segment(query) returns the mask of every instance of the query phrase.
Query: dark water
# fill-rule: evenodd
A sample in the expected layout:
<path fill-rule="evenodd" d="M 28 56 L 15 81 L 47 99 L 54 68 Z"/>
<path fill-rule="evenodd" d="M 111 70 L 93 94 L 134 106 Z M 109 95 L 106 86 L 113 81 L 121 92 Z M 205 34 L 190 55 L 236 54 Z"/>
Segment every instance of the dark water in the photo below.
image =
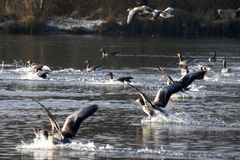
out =
<path fill-rule="evenodd" d="M 144 39 L 136 38 L 103 37 L 93 36 L 53 35 L 55 36 L 0 36 L 0 60 L 5 62 L 1 65 L 0 74 L 0 128 L 0 159 L 215 159 L 240 159 L 240 114 L 239 110 L 240 82 L 240 40 L 228 39 L 168 39 L 150 38 Z M 158 89 L 166 84 L 161 80 L 156 66 L 160 65 L 176 79 L 180 77 L 180 69 L 176 67 L 178 61 L 176 56 L 179 52 L 192 59 L 197 59 L 208 68 L 208 73 L 204 80 L 193 82 L 190 91 L 173 96 L 165 110 L 171 115 L 167 118 L 159 116 L 153 118 L 151 123 L 141 109 L 134 101 L 138 96 L 137 92 L 125 84 L 110 81 L 106 75 L 110 70 L 116 77 L 125 76 L 134 76 L 133 85 L 137 86 L 153 100 Z M 47 117 L 42 111 L 39 105 L 31 100 L 37 99 L 51 110 L 62 125 L 68 115 L 82 106 L 93 104 L 99 104 L 99 110 L 92 116 L 83 122 L 75 139 L 71 144 L 55 146 L 51 146 L 34 141 L 33 128 L 51 128 Z M 52 71 L 47 80 L 40 79 L 34 74 L 21 61 L 25 63 L 29 59 L 34 62 L 44 64 L 50 67 Z M 85 67 L 84 62 L 88 58 L 93 64 L 105 66 L 102 70 L 92 73 L 87 73 L 81 70 Z M 120 56 L 103 59 L 98 51 L 102 47 L 109 51 L 121 51 Z M 224 57 L 227 61 L 227 65 L 232 68 L 232 73 L 226 74 L 221 74 L 221 62 Z M 212 52 L 217 52 L 218 61 L 210 64 L 207 59 Z M 196 64 L 189 69 L 198 69 Z M 18 63 L 13 63 L 14 58 Z"/>

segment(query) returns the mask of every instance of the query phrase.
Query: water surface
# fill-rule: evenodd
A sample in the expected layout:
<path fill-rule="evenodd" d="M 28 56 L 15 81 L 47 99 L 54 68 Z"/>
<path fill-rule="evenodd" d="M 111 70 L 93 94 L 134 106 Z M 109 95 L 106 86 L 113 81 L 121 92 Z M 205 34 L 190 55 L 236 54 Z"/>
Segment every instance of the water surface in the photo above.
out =
<path fill-rule="evenodd" d="M 72 159 L 76 158 L 87 159 L 240 159 L 240 124 L 239 100 L 240 92 L 240 54 L 240 41 L 232 39 L 171 39 L 149 38 L 133 38 L 65 35 L 43 36 L 8 36 L 0 37 L 0 60 L 4 62 L 0 70 L 0 116 L 1 120 L 0 139 L 0 158 L 5 159 Z M 149 122 L 142 110 L 133 100 L 139 96 L 137 92 L 125 84 L 110 81 L 106 74 L 110 71 L 114 73 L 115 77 L 128 76 L 134 77 L 132 84 L 140 88 L 148 96 L 153 99 L 158 89 L 166 85 L 161 79 L 156 66 L 160 65 L 177 80 L 181 76 L 176 53 L 180 53 L 191 59 L 197 59 L 208 68 L 208 73 L 204 80 L 194 82 L 189 92 L 180 94 L 182 98 L 172 98 L 165 110 L 171 115 L 169 118 L 157 117 L 154 122 Z M 92 116 L 82 123 L 81 127 L 73 143 L 54 147 L 44 144 L 34 143 L 33 128 L 51 128 L 47 118 L 40 106 L 31 99 L 37 99 L 51 111 L 62 125 L 67 116 L 80 107 L 95 104 L 99 104 L 99 110 Z M 24 65 L 29 58 L 32 62 L 48 65 L 52 70 L 48 79 L 41 79 L 29 71 L 29 67 Z M 102 70 L 92 73 L 83 72 L 85 59 L 90 60 L 93 64 L 105 66 Z M 119 56 L 102 59 L 99 52 L 99 48 L 104 48 L 108 51 L 120 51 Z M 233 71 L 229 74 L 221 74 L 221 62 L 226 57 L 227 64 Z M 209 63 L 207 59 L 213 51 L 217 53 L 217 62 Z M 197 70 L 197 64 L 194 64 L 189 70 Z"/>

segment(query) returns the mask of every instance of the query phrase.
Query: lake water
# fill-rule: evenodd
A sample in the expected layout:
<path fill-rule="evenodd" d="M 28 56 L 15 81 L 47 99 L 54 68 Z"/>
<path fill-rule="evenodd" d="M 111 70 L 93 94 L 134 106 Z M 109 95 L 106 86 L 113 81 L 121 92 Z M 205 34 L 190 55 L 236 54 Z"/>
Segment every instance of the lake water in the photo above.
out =
<path fill-rule="evenodd" d="M 226 159 L 240 159 L 240 74 L 240 40 L 230 39 L 171 39 L 149 38 L 131 38 L 69 35 L 19 36 L 9 35 L 5 36 L 1 35 L 0 40 L 0 60 L 4 61 L 0 69 L 0 154 L 1 159 L 111 159 L 209 159 L 213 160 Z M 137 86 L 148 96 L 153 99 L 158 89 L 166 85 L 161 79 L 156 66 L 161 65 L 175 80 L 181 76 L 178 66 L 177 53 L 181 53 L 190 59 L 199 59 L 199 63 L 207 67 L 208 73 L 203 80 L 194 81 L 190 90 L 173 96 L 165 109 L 169 113 L 170 117 L 153 117 L 151 122 L 142 110 L 142 108 L 133 101 L 139 97 L 138 93 L 126 84 L 111 81 L 106 74 L 111 71 L 115 77 L 128 76 L 134 77 L 131 84 Z M 33 99 L 37 99 L 49 109 L 62 125 L 68 115 L 82 106 L 98 104 L 99 108 L 97 112 L 83 122 L 73 142 L 69 144 L 53 146 L 46 143 L 37 143 L 32 128 L 43 128 L 52 129 L 47 117 L 40 107 Z M 48 65 L 52 70 L 47 79 L 41 79 L 29 70 L 21 61 L 26 63 L 29 59 L 33 62 Z M 91 73 L 83 72 L 85 59 L 91 60 L 92 64 L 105 66 L 101 70 Z M 108 51 L 120 51 L 119 56 L 101 59 L 99 48 L 104 48 Z M 220 73 L 223 58 L 226 58 L 228 66 L 232 69 L 232 73 L 226 74 Z M 217 62 L 207 62 L 208 58 L 213 51 L 217 53 Z M 190 67 L 190 71 L 197 70 L 197 63 Z M 18 63 L 13 64 L 14 58 Z"/>

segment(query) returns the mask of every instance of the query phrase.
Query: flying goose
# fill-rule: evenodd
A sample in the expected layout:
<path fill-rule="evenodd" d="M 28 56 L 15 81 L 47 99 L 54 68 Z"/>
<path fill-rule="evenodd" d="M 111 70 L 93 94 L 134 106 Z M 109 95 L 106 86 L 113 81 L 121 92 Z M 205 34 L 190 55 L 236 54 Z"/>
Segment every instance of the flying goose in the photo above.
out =
<path fill-rule="evenodd" d="M 136 7 L 135 7 L 131 9 L 127 9 L 128 13 L 129 11 L 127 19 L 127 25 L 129 25 L 134 19 L 137 15 L 137 14 L 140 15 L 147 14 L 151 14 L 153 10 L 149 7 L 145 5 L 142 6 Z"/>
<path fill-rule="evenodd" d="M 38 129 L 34 129 L 34 130 L 36 137 L 37 138 L 47 140 L 53 143 L 53 144 L 66 143 L 70 143 L 72 138 L 75 136 L 79 128 L 81 123 L 87 118 L 97 111 L 98 107 L 97 105 L 91 105 L 86 107 L 82 107 L 77 111 L 76 111 L 68 116 L 65 121 L 62 128 L 60 126 L 56 119 L 44 105 L 39 102 L 34 100 L 36 102 L 43 108 L 43 110 L 47 115 L 52 126 L 52 131 L 50 132 L 46 131 L 48 130 Z"/>
<path fill-rule="evenodd" d="M 166 9 L 161 12 L 159 16 L 162 18 L 166 18 L 164 19 L 169 18 L 170 18 L 174 17 L 173 13 L 175 9 L 171 7 L 167 7 Z"/>
<path fill-rule="evenodd" d="M 130 76 L 126 77 L 121 77 L 117 79 L 113 79 L 113 74 L 114 73 L 110 72 L 106 75 L 109 75 L 111 79 L 111 80 L 115 81 L 119 81 L 123 83 L 126 82 L 131 82 L 131 78 L 132 79 L 134 78 Z"/>

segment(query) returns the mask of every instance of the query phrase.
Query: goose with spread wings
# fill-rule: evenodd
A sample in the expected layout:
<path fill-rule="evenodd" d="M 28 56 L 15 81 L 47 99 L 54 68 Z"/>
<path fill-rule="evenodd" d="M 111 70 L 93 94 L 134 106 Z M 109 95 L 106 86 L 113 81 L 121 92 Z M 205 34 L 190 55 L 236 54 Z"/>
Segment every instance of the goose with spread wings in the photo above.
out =
<path fill-rule="evenodd" d="M 168 114 L 162 109 L 154 105 L 145 94 L 136 87 L 128 83 L 129 86 L 133 88 L 137 91 L 138 91 L 141 97 L 136 100 L 136 102 L 138 102 L 141 106 L 142 104 L 142 108 L 144 112 L 145 113 L 150 117 L 150 118 L 160 112 L 162 114 L 166 116 L 168 116 Z"/>
<path fill-rule="evenodd" d="M 130 13 L 128 13 L 127 22 L 128 25 L 132 22 L 137 15 L 140 15 L 151 14 L 153 10 L 151 10 L 153 9 L 147 6 L 143 5 L 143 6 L 136 7 L 129 9 L 126 10 Z"/>
<path fill-rule="evenodd" d="M 170 75 L 168 75 L 159 65 L 159 70 L 164 77 L 164 79 L 167 83 L 168 84 L 180 84 L 184 87 L 182 89 L 186 90 L 190 89 L 187 87 L 192 84 L 192 82 L 196 80 L 200 80 L 203 79 L 207 72 L 207 71 L 202 68 L 201 69 L 197 71 L 189 72 L 188 66 L 185 66 L 184 69 L 186 70 L 186 74 L 179 79 L 180 80 L 175 80 L 175 81 L 172 79 Z"/>
<path fill-rule="evenodd" d="M 188 66 L 200 60 L 198 59 L 193 60 L 185 59 L 184 59 L 181 53 L 178 53 L 177 55 L 179 59 L 179 63 L 178 63 L 181 68 L 185 68 L 183 67 Z"/>
<path fill-rule="evenodd" d="M 99 69 L 103 68 L 103 66 L 94 66 L 96 65 L 92 66 L 91 65 L 91 64 L 89 60 L 86 60 L 85 62 L 87 65 L 85 71 L 89 72 L 93 72 Z"/>
<path fill-rule="evenodd" d="M 79 128 L 81 123 L 87 118 L 97 111 L 98 107 L 97 105 L 92 105 L 84 107 L 82 107 L 78 110 L 68 116 L 65 121 L 62 128 L 60 126 L 56 119 L 46 107 L 38 101 L 33 100 L 36 102 L 43 108 L 43 110 L 47 115 L 52 126 L 52 131 L 50 132 L 46 131 L 48 130 L 39 129 L 35 129 L 35 134 L 37 138 L 42 138 L 51 142 L 54 144 L 65 143 L 70 143 L 72 138 L 75 136 Z"/>
<path fill-rule="evenodd" d="M 167 116 L 168 114 L 161 108 L 165 108 L 168 103 L 169 99 L 170 99 L 171 95 L 181 90 L 182 90 L 183 86 L 181 83 L 177 83 L 168 85 L 159 89 L 156 95 L 154 100 L 152 101 L 142 92 L 136 87 L 128 83 L 128 85 L 132 87 L 133 88 L 138 91 L 141 97 L 136 100 L 136 102 L 140 103 L 142 105 L 143 109 L 144 112 L 151 117 L 153 115 L 158 111 Z"/>

